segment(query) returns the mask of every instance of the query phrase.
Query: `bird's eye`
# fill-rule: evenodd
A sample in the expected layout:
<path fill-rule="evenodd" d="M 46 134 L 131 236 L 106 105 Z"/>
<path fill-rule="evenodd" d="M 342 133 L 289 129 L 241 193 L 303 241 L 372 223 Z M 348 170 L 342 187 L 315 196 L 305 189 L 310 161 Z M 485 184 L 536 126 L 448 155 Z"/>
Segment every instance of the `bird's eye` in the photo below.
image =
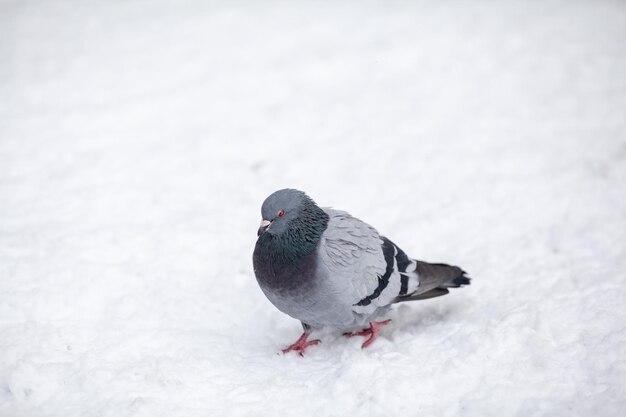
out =
<path fill-rule="evenodd" d="M 280 210 L 278 213 L 278 217 L 280 217 L 284 216 L 285 212 L 284 210 Z"/>

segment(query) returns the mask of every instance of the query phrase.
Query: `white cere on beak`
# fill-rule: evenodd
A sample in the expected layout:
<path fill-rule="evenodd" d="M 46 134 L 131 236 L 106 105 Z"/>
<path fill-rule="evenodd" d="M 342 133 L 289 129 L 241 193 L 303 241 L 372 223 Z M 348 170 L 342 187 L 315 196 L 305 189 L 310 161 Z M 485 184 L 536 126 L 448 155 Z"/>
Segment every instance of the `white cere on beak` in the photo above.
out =
<path fill-rule="evenodd" d="M 257 232 L 257 236 L 261 236 L 268 228 L 271 223 L 271 221 L 266 220 L 262 220 L 262 221 L 259 228 Z"/>

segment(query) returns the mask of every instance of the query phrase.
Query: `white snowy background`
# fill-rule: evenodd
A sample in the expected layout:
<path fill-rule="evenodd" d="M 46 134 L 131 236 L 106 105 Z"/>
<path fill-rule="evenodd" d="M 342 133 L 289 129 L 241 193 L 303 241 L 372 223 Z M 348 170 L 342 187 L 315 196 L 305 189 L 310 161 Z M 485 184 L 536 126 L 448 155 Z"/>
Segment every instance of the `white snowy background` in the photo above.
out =
<path fill-rule="evenodd" d="M 626 407 L 626 5 L 625 1 L 442 1 L 286 2 L 34 1 L 0 0 L 0 413 L 1 417 L 250 416 L 622 416 Z M 374 225 L 416 258 L 460 265 L 474 278 L 472 285 L 442 298 L 396 306 L 375 345 L 361 351 L 361 338 L 346 339 L 331 329 L 317 334 L 324 341 L 304 356 L 275 354 L 300 335 L 300 323 L 273 308 L 256 284 L 250 261 L 264 197 L 285 186 L 306 190 L 319 204 L 344 209 Z"/>

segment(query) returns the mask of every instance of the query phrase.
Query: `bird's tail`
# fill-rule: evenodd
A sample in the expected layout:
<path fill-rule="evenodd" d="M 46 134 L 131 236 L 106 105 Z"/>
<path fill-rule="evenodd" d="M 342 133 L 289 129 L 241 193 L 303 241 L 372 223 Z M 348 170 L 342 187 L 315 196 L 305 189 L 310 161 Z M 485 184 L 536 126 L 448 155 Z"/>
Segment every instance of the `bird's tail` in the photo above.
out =
<path fill-rule="evenodd" d="M 415 270 L 417 277 L 418 284 L 414 291 L 410 292 L 405 295 L 398 296 L 393 302 L 397 302 L 427 299 L 444 295 L 448 293 L 448 288 L 456 288 L 470 284 L 470 278 L 466 276 L 466 272 L 459 267 L 438 263 L 430 263 L 419 261 L 414 261 L 416 265 Z"/>

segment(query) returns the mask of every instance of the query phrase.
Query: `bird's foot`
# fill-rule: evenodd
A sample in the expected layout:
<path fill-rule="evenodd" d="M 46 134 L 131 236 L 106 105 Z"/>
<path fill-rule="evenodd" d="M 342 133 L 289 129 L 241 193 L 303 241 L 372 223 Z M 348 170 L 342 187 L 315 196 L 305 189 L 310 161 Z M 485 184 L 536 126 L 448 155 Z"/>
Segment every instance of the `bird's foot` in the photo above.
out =
<path fill-rule="evenodd" d="M 392 321 L 390 319 L 380 322 L 375 322 L 377 321 L 370 322 L 370 327 L 359 332 L 350 332 L 344 333 L 344 336 L 350 337 L 357 336 L 369 336 L 369 338 L 362 344 L 362 348 L 366 348 L 372 344 L 377 337 L 379 332 L 381 328 L 390 323 Z"/>
<path fill-rule="evenodd" d="M 306 341 L 311 332 L 304 332 L 299 338 L 296 342 L 286 348 L 281 350 L 283 354 L 285 354 L 291 351 L 296 351 L 300 356 L 304 356 L 304 353 L 307 347 L 319 344 L 322 342 L 318 339 L 310 341 Z"/>

